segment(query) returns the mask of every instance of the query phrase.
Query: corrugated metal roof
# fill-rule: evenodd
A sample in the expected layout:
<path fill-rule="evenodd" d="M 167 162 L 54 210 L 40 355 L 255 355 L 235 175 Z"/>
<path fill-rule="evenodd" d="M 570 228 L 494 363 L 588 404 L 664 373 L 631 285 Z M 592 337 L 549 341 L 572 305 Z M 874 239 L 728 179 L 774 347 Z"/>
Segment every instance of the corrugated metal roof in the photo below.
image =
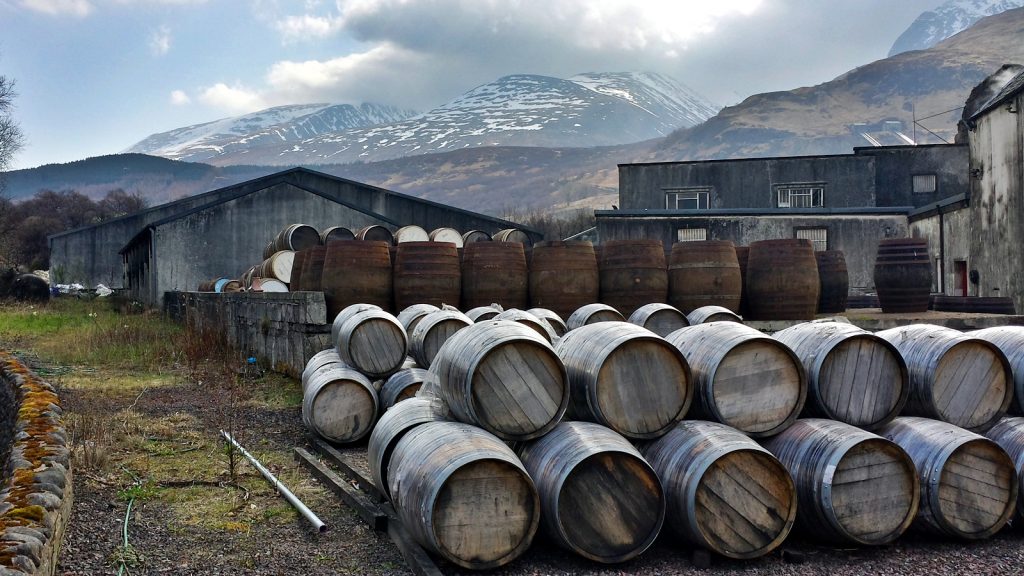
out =
<path fill-rule="evenodd" d="M 987 102 L 976 112 L 969 119 L 973 120 L 1002 104 L 1013 97 L 1024 89 L 1024 70 L 1013 78 L 992 98 Z"/>

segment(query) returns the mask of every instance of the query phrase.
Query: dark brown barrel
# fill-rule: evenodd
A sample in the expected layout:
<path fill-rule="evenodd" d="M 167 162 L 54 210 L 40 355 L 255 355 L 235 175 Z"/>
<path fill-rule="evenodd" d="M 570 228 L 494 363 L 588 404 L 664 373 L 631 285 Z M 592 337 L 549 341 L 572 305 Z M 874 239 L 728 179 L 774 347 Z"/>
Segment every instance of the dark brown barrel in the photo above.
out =
<path fill-rule="evenodd" d="M 746 318 L 752 320 L 814 320 L 819 294 L 819 282 L 816 261 L 811 241 L 804 239 L 760 240 L 750 245 L 747 274 L 745 285 L 748 301 Z"/>
<path fill-rule="evenodd" d="M 461 300 L 461 272 L 457 249 L 454 244 L 439 242 L 405 242 L 397 245 L 396 258 L 394 266 L 394 290 L 396 307 L 400 310 L 417 303 L 426 303 L 440 307 L 445 304 L 458 308 Z"/>
<path fill-rule="evenodd" d="M 271 256 L 278 251 L 276 244 L 276 238 L 269 241 L 267 245 L 263 248 L 262 255 L 262 259 L 265 260 Z"/>
<path fill-rule="evenodd" d="M 398 244 L 406 242 L 423 242 L 430 241 L 429 233 L 424 229 L 417 225 L 408 225 L 402 227 L 395 231 L 394 236 L 395 243 Z"/>
<path fill-rule="evenodd" d="M 529 312 L 513 308 L 504 311 L 495 316 L 493 320 L 513 321 L 525 325 L 533 330 L 550 343 L 553 343 L 557 337 L 549 322 Z"/>
<path fill-rule="evenodd" d="M 993 427 L 985 432 L 985 436 L 999 445 L 1013 461 L 1017 473 L 1018 483 L 1017 518 L 1024 521 L 1024 478 L 1024 418 L 1019 417 L 1004 417 Z"/>
<path fill-rule="evenodd" d="M 440 308 L 431 304 L 413 304 L 400 311 L 397 318 L 403 326 L 408 334 L 411 334 L 420 320 L 428 314 L 440 310 Z"/>
<path fill-rule="evenodd" d="M 1013 461 L 997 443 L 951 424 L 930 419 L 915 417 L 899 417 L 878 430 L 878 434 L 896 443 L 910 455 L 920 475 L 921 493 L 920 504 L 915 526 L 944 535 L 967 539 L 982 539 L 991 536 L 1004 526 L 1014 512 L 1018 488 L 1018 481 Z"/>
<path fill-rule="evenodd" d="M 335 335 L 335 347 L 341 359 L 349 366 L 372 378 L 383 378 L 399 370 L 405 360 L 408 346 L 408 337 L 404 329 L 395 317 L 375 306 L 357 304 L 348 307 L 338 314 L 332 325 L 332 335 Z"/>
<path fill-rule="evenodd" d="M 463 244 L 466 245 L 476 242 L 488 242 L 492 241 L 491 236 L 485 232 L 478 230 L 472 230 L 463 234 Z"/>
<path fill-rule="evenodd" d="M 516 242 L 529 246 L 531 242 L 529 235 L 518 229 L 504 229 L 497 232 L 491 237 L 493 241 L 504 242 Z"/>
<path fill-rule="evenodd" d="M 291 269 L 290 277 L 288 281 L 289 285 L 289 290 L 293 292 L 302 291 L 301 281 L 302 271 L 306 261 L 310 254 L 311 249 L 304 249 L 295 252 Z"/>
<path fill-rule="evenodd" d="M 925 312 L 928 308 L 929 298 L 932 280 L 931 264 L 927 239 L 915 238 L 882 239 L 879 243 L 874 269 L 874 283 L 883 313 Z"/>
<path fill-rule="evenodd" d="M 690 543 L 730 558 L 749 559 L 768 554 L 783 542 L 791 530 L 797 514 L 797 497 L 793 480 L 787 470 L 771 453 L 743 434 L 728 426 L 706 421 L 682 421 L 659 439 L 644 446 L 641 451 L 660 478 L 667 497 L 666 523 L 677 533 Z"/>
<path fill-rule="evenodd" d="M 736 246 L 735 250 L 740 270 L 741 278 L 741 298 L 740 309 L 736 312 L 742 316 L 746 315 L 747 302 L 746 287 L 746 273 L 749 254 L 749 247 L 743 246 Z"/>
<path fill-rule="evenodd" d="M 724 321 L 731 322 L 742 322 L 742 318 L 730 309 L 720 306 L 711 305 L 707 306 L 703 306 L 692 311 L 686 317 L 690 325 L 700 324 L 710 322 L 720 322 Z"/>
<path fill-rule="evenodd" d="M 978 338 L 991 343 L 998 347 L 1006 357 L 1010 365 L 1014 383 L 1014 402 L 1018 414 L 1024 414 L 1024 326 L 1000 326 L 975 331 L 967 333 L 972 337 Z"/>
<path fill-rule="evenodd" d="M 462 272 L 462 303 L 464 308 L 473 308 L 490 305 L 496 303 L 505 308 L 517 308 L 524 309 L 529 306 L 529 273 L 522 244 L 509 242 L 471 242 L 463 249 Z"/>
<path fill-rule="evenodd" d="M 370 433 L 376 421 L 379 406 L 376 392 L 370 380 L 352 368 L 335 365 L 317 371 L 311 376 L 304 391 L 302 407 L 302 416 L 305 426 L 311 431 L 332 442 L 345 443 L 354 442 L 364 437 Z"/>
<path fill-rule="evenodd" d="M 457 419 L 477 425 L 507 441 L 530 440 L 543 435 L 560 421 L 569 403 L 569 385 L 564 365 L 549 343 L 529 327 L 511 321 L 493 320 L 474 324 L 455 333 L 438 352 L 431 367 L 432 379 L 439 387 L 439 392 Z"/>
<path fill-rule="evenodd" d="M 429 378 L 429 372 L 422 368 L 404 368 L 389 377 L 383 384 L 379 395 L 382 408 L 386 411 L 399 402 L 414 398 L 421 387 Z"/>
<path fill-rule="evenodd" d="M 276 251 L 285 251 L 283 250 L 296 251 L 313 247 L 321 244 L 320 234 L 314 227 L 304 224 L 292 224 L 281 231 L 275 238 L 273 242 Z"/>
<path fill-rule="evenodd" d="M 354 240 L 355 236 L 353 231 L 346 227 L 340 226 L 333 226 L 323 230 L 320 234 L 321 240 L 321 244 L 325 245 L 331 242 L 343 240 Z"/>
<path fill-rule="evenodd" d="M 474 323 L 460 311 L 444 309 L 432 312 L 422 317 L 416 324 L 415 328 L 409 336 L 409 353 L 416 361 L 418 365 L 424 368 L 429 368 L 440 349 L 449 338 L 460 330 Z"/>
<path fill-rule="evenodd" d="M 910 391 L 909 374 L 904 360 L 898 349 L 885 339 L 851 324 L 835 322 L 810 322 L 796 325 L 775 333 L 773 337 L 789 347 L 801 359 L 808 376 L 808 397 L 804 414 L 828 418 L 869 430 L 875 429 L 899 415 L 906 404 Z"/>
<path fill-rule="evenodd" d="M 563 318 L 568 318 L 574 311 L 587 304 L 597 302 L 599 298 L 599 273 L 593 246 L 589 241 L 544 241 L 534 245 L 529 280 L 531 306 L 549 308 Z"/>
<path fill-rule="evenodd" d="M 659 533 L 665 517 L 665 496 L 656 473 L 629 441 L 611 430 L 597 424 L 586 422 L 563 422 L 542 438 L 525 446 L 520 453 L 524 466 L 536 483 L 543 511 L 542 518 L 546 532 L 560 545 L 591 560 L 604 563 L 624 562 L 639 555 L 653 543 Z"/>
<path fill-rule="evenodd" d="M 982 432 L 995 424 L 1006 412 L 1012 399 L 1013 389 L 1012 369 L 1006 357 L 995 344 L 951 328 L 925 324 L 916 324 L 880 331 L 875 334 L 897 347 L 905 361 L 910 375 L 910 394 L 903 414 L 938 419 L 972 431 Z"/>
<path fill-rule="evenodd" d="M 694 396 L 694 390 L 689 366 L 681 353 L 664 339 L 641 327 L 624 322 L 600 322 L 569 331 L 558 343 L 555 349 L 567 369 L 572 392 L 569 415 L 573 419 L 597 422 L 631 439 L 651 439 L 662 435 L 686 415 Z"/>
<path fill-rule="evenodd" d="M 653 303 L 642 306 L 633 312 L 627 320 L 631 323 L 643 327 L 663 337 L 681 328 L 689 326 L 688 317 L 674 307 L 668 304 Z"/>
<path fill-rule="evenodd" d="M 766 437 L 779 433 L 795 421 L 803 407 L 807 393 L 806 375 L 800 360 L 788 347 L 753 328 L 734 322 L 712 322 L 683 328 L 669 335 L 666 340 L 681 351 L 692 371 L 696 397 L 690 417 L 712 420 L 729 425 L 754 438 Z"/>
<path fill-rule="evenodd" d="M 601 256 L 599 260 L 600 302 L 614 307 L 624 316 L 630 316 L 637 308 L 650 303 L 665 303 L 668 295 L 668 274 L 663 243 L 659 240 L 614 240 L 603 243 Z"/>
<path fill-rule="evenodd" d="M 478 322 L 493 319 L 503 311 L 495 307 L 489 306 L 479 306 L 466 311 L 465 315 L 474 322 Z"/>
<path fill-rule="evenodd" d="M 343 309 L 354 304 L 373 304 L 387 311 L 392 310 L 392 284 L 391 263 L 387 243 L 368 241 L 336 241 L 327 245 L 320 285 L 326 299 L 328 318 L 333 318 Z"/>
<path fill-rule="evenodd" d="M 493 435 L 469 425 L 452 422 L 427 422 L 408 431 L 393 450 L 388 476 L 392 500 L 399 518 L 414 540 L 430 551 L 461 567 L 472 569 L 489 569 L 509 563 L 528 549 L 538 528 L 541 514 L 539 499 L 535 486 L 514 452 Z"/>
<path fill-rule="evenodd" d="M 374 484 L 383 495 L 390 499 L 390 489 L 388 483 L 388 471 L 392 454 L 395 447 L 405 433 L 419 425 L 429 422 L 450 420 L 450 415 L 443 401 L 435 397 L 414 397 L 386 409 L 370 435 L 366 457 Z M 393 378 L 403 373 L 399 372 Z"/>
<path fill-rule="evenodd" d="M 819 291 L 818 314 L 825 314 L 843 313 L 847 308 L 849 285 L 849 279 L 844 252 L 837 250 L 815 251 L 819 280 Z"/>
<path fill-rule="evenodd" d="M 553 332 L 556 337 L 562 337 L 568 329 L 562 317 L 550 309 L 536 307 L 530 308 L 527 312 L 546 322 Z"/>
<path fill-rule="evenodd" d="M 582 327 L 582 326 L 599 322 L 624 322 L 625 318 L 614 308 L 606 304 L 598 303 L 593 303 L 581 307 L 572 313 L 566 321 L 566 326 L 569 331 Z"/>
<path fill-rule="evenodd" d="M 734 246 L 731 241 L 697 241 L 693 242 L 680 242 L 673 245 L 668 269 L 669 285 L 668 302 L 686 314 L 697 308 L 708 305 L 717 305 L 725 307 L 735 312 L 739 310 L 742 293 L 742 278 Z"/>
<path fill-rule="evenodd" d="M 764 445 L 789 471 L 795 483 L 798 496 L 797 521 L 806 533 L 825 540 L 864 545 L 879 545 L 891 543 L 909 527 L 917 514 L 920 496 L 920 484 L 914 463 L 906 452 L 893 442 L 845 423 L 822 419 L 801 419 L 778 435 L 765 441 Z"/>
<path fill-rule="evenodd" d="M 371 241 L 379 241 L 391 244 L 395 244 L 395 239 L 392 232 L 386 227 L 379 225 L 369 225 L 361 228 L 354 232 L 356 240 Z"/>
<path fill-rule="evenodd" d="M 303 264 L 300 280 L 304 290 L 311 291 L 321 291 L 321 285 L 324 263 L 327 252 L 327 246 L 319 246 L 309 249 L 309 254 Z"/>

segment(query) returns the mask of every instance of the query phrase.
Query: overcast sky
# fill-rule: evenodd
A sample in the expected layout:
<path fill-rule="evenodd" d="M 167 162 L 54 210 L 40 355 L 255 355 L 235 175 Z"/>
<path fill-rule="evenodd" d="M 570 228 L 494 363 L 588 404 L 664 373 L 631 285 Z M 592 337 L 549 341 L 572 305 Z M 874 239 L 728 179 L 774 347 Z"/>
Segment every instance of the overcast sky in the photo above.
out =
<path fill-rule="evenodd" d="M 0 74 L 17 81 L 16 113 L 28 142 L 13 164 L 16 169 L 119 152 L 150 134 L 281 104 L 321 102 L 345 103 L 378 102 L 426 111 L 484 83 L 515 72 L 567 77 L 583 72 L 652 71 L 668 74 L 720 105 L 734 104 L 751 94 L 817 84 L 885 56 L 895 39 L 920 13 L 941 4 L 939 0 L 119 0 L 0 0 Z"/>

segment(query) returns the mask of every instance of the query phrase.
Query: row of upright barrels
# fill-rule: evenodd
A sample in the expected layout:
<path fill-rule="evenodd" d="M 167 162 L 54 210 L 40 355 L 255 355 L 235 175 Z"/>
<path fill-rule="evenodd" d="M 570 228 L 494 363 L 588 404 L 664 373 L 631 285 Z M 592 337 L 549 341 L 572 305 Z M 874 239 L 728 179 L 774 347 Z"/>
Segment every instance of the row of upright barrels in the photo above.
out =
<path fill-rule="evenodd" d="M 398 244 L 408 242 L 424 242 L 428 241 L 453 243 L 460 247 L 470 243 L 490 241 L 530 243 L 529 235 L 518 229 L 504 229 L 492 234 L 477 230 L 473 230 L 463 233 L 451 227 L 442 227 L 429 231 L 417 225 L 407 225 L 398 228 L 394 231 L 382 225 L 370 225 L 355 229 L 347 228 L 343 226 L 332 226 L 320 231 L 308 224 L 292 224 L 280 231 L 265 247 L 263 253 L 264 260 L 281 251 L 298 251 L 345 240 L 382 241 L 391 244 Z"/>

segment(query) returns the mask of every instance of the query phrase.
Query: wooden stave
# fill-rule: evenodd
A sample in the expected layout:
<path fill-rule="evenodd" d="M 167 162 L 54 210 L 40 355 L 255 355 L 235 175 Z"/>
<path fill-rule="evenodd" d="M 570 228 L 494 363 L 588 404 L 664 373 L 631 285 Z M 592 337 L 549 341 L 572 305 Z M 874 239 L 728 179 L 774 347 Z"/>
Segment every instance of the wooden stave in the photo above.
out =
<path fill-rule="evenodd" d="M 819 283 L 819 291 L 818 314 L 832 314 L 845 312 L 847 306 L 849 287 L 848 271 L 844 252 L 839 250 L 824 250 L 815 252 L 815 257 L 818 265 Z"/>
<path fill-rule="evenodd" d="M 694 309 L 707 305 L 720 305 L 735 312 L 739 310 L 743 288 L 743 280 L 733 242 L 726 240 L 707 240 L 694 242 L 677 242 L 673 244 L 668 265 L 668 302 L 687 314 Z"/>
<path fill-rule="evenodd" d="M 443 324 L 454 325 L 462 324 L 464 328 L 475 323 L 461 312 L 454 310 L 440 310 L 426 314 L 421 318 L 409 336 L 409 354 L 416 360 L 417 364 L 428 369 L 441 346 L 433 348 L 434 343 L 431 337 L 434 331 Z"/>
<path fill-rule="evenodd" d="M 567 317 L 580 307 L 598 301 L 600 290 L 599 270 L 593 244 L 587 241 L 543 241 L 534 246 L 530 263 L 529 280 L 530 306 L 551 309 L 561 317 Z"/>
<path fill-rule="evenodd" d="M 555 351 L 565 365 L 569 379 L 570 399 L 566 414 L 570 419 L 596 422 L 631 440 L 648 440 L 659 437 L 687 415 L 695 395 L 695 391 L 690 366 L 678 349 L 647 329 L 624 322 L 602 322 L 585 326 L 567 333 L 555 346 Z M 661 427 L 646 432 L 621 429 L 607 419 L 600 405 L 598 384 L 601 370 L 611 355 L 625 345 L 644 342 L 663 346 L 678 362 L 678 367 L 685 376 L 683 399 L 681 405 L 670 407 L 676 409 L 675 415 Z"/>
<path fill-rule="evenodd" d="M 746 316 L 747 312 L 747 300 L 746 285 L 747 267 L 749 256 L 749 246 L 735 246 L 734 249 L 736 254 L 741 276 L 741 296 L 740 307 L 736 312 L 741 316 Z"/>
<path fill-rule="evenodd" d="M 780 240 L 764 240 L 751 243 L 744 282 L 745 293 L 748 297 L 745 318 L 756 320 L 813 320 L 816 312 L 820 289 L 816 261 L 811 241 L 804 239 L 784 239 Z"/>
<path fill-rule="evenodd" d="M 676 330 L 690 325 L 687 316 L 673 306 L 666 303 L 650 303 L 636 309 L 629 317 L 626 321 L 649 330 L 663 337 Z M 657 316 L 663 317 L 668 316 L 675 319 L 675 323 L 671 325 L 671 329 L 668 327 L 661 327 L 651 322 Z"/>
<path fill-rule="evenodd" d="M 713 305 L 698 307 L 685 316 L 690 326 L 709 322 L 720 321 L 742 322 L 743 318 L 733 311 L 725 307 Z"/>
<path fill-rule="evenodd" d="M 327 246 L 318 246 L 308 250 L 310 251 L 303 264 L 300 276 L 300 283 L 304 290 L 311 291 L 321 291 L 321 286 L 323 267 L 327 251 Z"/>
<path fill-rule="evenodd" d="M 527 326 L 546 339 L 549 344 L 553 344 L 557 340 L 557 335 L 549 322 L 529 312 L 515 308 L 509 309 L 503 311 L 493 318 L 493 320 L 513 321 Z"/>
<path fill-rule="evenodd" d="M 466 424 L 454 422 L 426 422 L 408 431 L 396 446 L 392 455 L 389 474 L 392 499 L 399 517 L 413 538 L 429 550 L 462 567 L 472 569 L 486 569 L 505 565 L 524 553 L 529 547 L 540 524 L 540 501 L 533 482 L 515 453 L 497 438 L 485 431 Z M 505 555 L 489 562 L 474 562 L 452 555 L 437 539 L 432 527 L 434 504 L 442 490 L 444 481 L 460 468 L 482 460 L 501 462 L 521 471 L 523 480 L 530 486 L 532 494 L 532 518 L 529 526 L 521 541 Z M 441 464 L 434 464 L 431 457 L 436 455 Z"/>
<path fill-rule="evenodd" d="M 592 323 L 613 321 L 618 322 L 624 322 L 625 318 L 613 307 L 609 305 L 601 303 L 590 303 L 579 308 L 570 315 L 566 322 L 567 332 Z"/>
<path fill-rule="evenodd" d="M 851 324 L 839 322 L 810 322 L 795 325 L 775 333 L 771 336 L 780 341 L 793 351 L 801 361 L 807 374 L 808 388 L 808 396 L 803 413 L 808 416 L 815 416 L 843 422 L 871 431 L 899 416 L 906 406 L 910 393 L 909 373 L 905 360 L 897 347 L 887 340 L 870 332 Z M 849 421 L 842 419 L 822 397 L 819 381 L 821 370 L 829 355 L 836 347 L 853 338 L 869 340 L 872 344 L 882 346 L 892 354 L 899 364 L 902 382 L 896 401 L 883 417 L 874 421 Z"/>
<path fill-rule="evenodd" d="M 302 406 L 302 420 L 307 429 L 330 441 L 340 443 L 349 443 L 356 442 L 370 434 L 374 427 L 380 408 L 378 397 L 375 389 L 370 380 L 356 370 L 346 366 L 336 366 L 334 367 L 324 367 L 314 373 L 304 390 Z M 340 380 L 357 384 L 372 398 L 373 409 L 372 414 L 367 414 L 366 425 L 354 431 L 352 435 L 341 437 L 327 435 L 313 424 L 313 411 L 317 396 L 323 389 Z"/>
<path fill-rule="evenodd" d="M 328 318 L 332 317 L 349 305 L 360 303 L 374 304 L 387 311 L 393 310 L 393 286 L 390 255 L 387 244 L 383 242 L 353 240 L 332 242 L 324 247 L 325 253 L 319 287 L 324 294 L 328 310 Z"/>
<path fill-rule="evenodd" d="M 468 308 L 486 306 L 496 303 L 505 308 L 518 308 L 525 309 L 529 304 L 529 270 L 522 244 L 507 242 L 470 242 L 463 250 L 461 291 L 463 307 Z"/>
<path fill-rule="evenodd" d="M 428 369 L 416 367 L 400 369 L 386 379 L 380 391 L 380 399 L 384 410 L 387 410 L 403 400 L 398 400 L 408 389 L 414 387 L 418 390 L 422 384 L 428 381 L 430 377 Z"/>
<path fill-rule="evenodd" d="M 443 345 L 430 368 L 431 378 L 430 383 L 437 386 L 436 394 L 447 403 L 455 419 L 473 424 L 506 441 L 527 441 L 543 436 L 560 422 L 569 404 L 570 392 L 568 377 L 564 364 L 549 343 L 534 330 L 517 322 L 505 320 L 491 320 L 474 324 L 456 333 Z M 557 408 L 548 422 L 531 431 L 520 433 L 497 429 L 490 425 L 478 411 L 473 396 L 473 379 L 476 369 L 486 357 L 500 346 L 516 343 L 528 344 L 554 361 L 559 369 L 562 394 Z"/>
<path fill-rule="evenodd" d="M 331 330 L 337 325 L 337 336 L 335 340 L 335 347 L 341 359 L 348 365 L 373 378 L 382 378 L 390 375 L 400 368 L 405 359 L 408 346 L 408 336 L 403 327 L 394 316 L 378 308 L 370 308 L 374 305 L 355 305 L 348 308 L 337 316 Z M 386 356 L 377 358 L 382 364 L 378 367 L 370 366 L 362 363 L 352 355 L 352 346 L 358 343 L 353 340 L 353 335 L 360 329 L 362 325 L 370 321 L 387 323 L 390 327 L 393 334 L 398 334 L 398 340 L 403 342 L 399 354 L 393 354 L 398 360 L 389 360 Z M 387 350 L 383 352 L 389 353 L 394 351 Z"/>
<path fill-rule="evenodd" d="M 1013 396 L 1012 366 L 997 345 L 980 338 L 976 338 L 952 328 L 926 324 L 913 324 L 876 332 L 876 336 L 883 338 L 895 346 L 905 361 L 908 369 L 910 389 L 907 402 L 902 413 L 908 416 L 918 416 L 940 420 L 944 419 L 941 408 L 935 404 L 932 388 L 940 360 L 955 347 L 964 343 L 979 343 L 988 348 L 1002 365 L 1005 374 L 1009 376 L 1003 400 L 990 418 L 970 427 L 964 426 L 967 422 L 948 422 L 972 432 L 981 432 L 992 426 L 1007 412 Z"/>
<path fill-rule="evenodd" d="M 1006 357 L 1010 365 L 1013 376 L 1015 409 L 1017 413 L 1024 414 L 1024 326 L 997 326 L 969 332 L 970 336 L 987 341 L 998 347 Z"/>
<path fill-rule="evenodd" d="M 946 422 L 914 416 L 903 416 L 892 421 L 876 431 L 879 435 L 899 445 L 913 460 L 920 476 L 921 486 L 921 501 L 915 525 L 933 533 L 967 539 L 984 539 L 998 532 L 1014 513 L 1018 487 L 1018 481 L 1013 461 L 998 444 L 984 437 Z M 1006 458 L 1005 464 L 1013 475 L 1010 485 L 1011 496 L 1001 517 L 985 530 L 974 533 L 965 533 L 950 525 L 941 513 L 939 487 L 944 471 L 944 465 L 955 452 L 970 443 L 987 443 L 1002 452 Z"/>
<path fill-rule="evenodd" d="M 665 496 L 656 472 L 633 445 L 626 438 L 603 426 L 589 422 L 567 421 L 561 423 L 543 437 L 535 441 L 524 444 L 519 451 L 521 461 L 537 487 L 542 507 L 541 519 L 547 533 L 552 536 L 559 545 L 593 561 L 604 563 L 618 563 L 625 562 L 641 554 L 651 546 L 660 532 L 665 518 Z M 569 477 L 577 467 L 591 457 L 603 454 L 610 454 L 633 460 L 648 472 L 657 492 L 660 503 L 659 511 L 651 529 L 633 549 L 619 554 L 602 554 L 598 551 L 586 549 L 571 537 L 572 526 L 563 521 L 559 512 L 560 495 Z M 623 490 L 631 491 L 637 486 L 622 486 Z"/>
<path fill-rule="evenodd" d="M 461 298 L 461 269 L 457 248 L 450 242 L 406 242 L 398 244 L 393 269 L 393 280 L 395 305 L 399 310 L 418 303 L 427 303 L 440 307 L 447 304 L 458 308 Z"/>
<path fill-rule="evenodd" d="M 295 252 L 289 280 L 288 282 L 290 291 L 302 291 L 301 278 L 306 259 L 309 257 L 310 251 L 308 248 Z"/>
<path fill-rule="evenodd" d="M 450 415 L 443 401 L 434 397 L 417 397 L 402 402 L 385 409 L 370 435 L 367 447 L 367 463 L 375 486 L 390 500 L 390 487 L 387 478 L 391 455 L 397 443 L 408 430 L 427 422 L 449 420 Z"/>
<path fill-rule="evenodd" d="M 1024 522 L 1024 417 L 1016 416 L 1009 416 L 1003 418 L 994 426 L 984 433 L 985 437 L 995 442 L 1004 450 L 1014 463 L 1018 480 L 1018 493 L 1016 509 L 1016 517 Z"/>
<path fill-rule="evenodd" d="M 420 303 L 411 305 L 402 310 L 396 317 L 410 335 L 420 320 L 428 314 L 441 310 L 440 308 L 431 304 Z"/>
<path fill-rule="evenodd" d="M 802 363 L 795 353 L 780 342 L 743 324 L 732 322 L 712 322 L 683 328 L 664 338 L 682 352 L 692 372 L 695 400 L 692 405 L 690 417 L 706 419 L 729 425 L 714 400 L 714 379 L 717 369 L 728 353 L 736 347 L 749 342 L 771 342 L 792 359 L 799 377 L 797 400 L 788 416 L 772 428 L 761 431 L 742 431 L 753 438 L 769 437 L 782 431 L 798 418 L 806 402 L 807 390 L 807 377 Z M 713 346 L 702 346 L 702 340 L 711 339 Z"/>
<path fill-rule="evenodd" d="M 544 321 L 552 330 L 556 337 L 562 337 L 568 329 L 562 317 L 552 310 L 545 308 L 536 307 L 525 310 L 529 313 Z"/>
<path fill-rule="evenodd" d="M 697 420 L 684 420 L 659 439 L 641 445 L 639 450 L 659 476 L 666 494 L 666 522 L 674 531 L 692 544 L 734 559 L 750 559 L 766 555 L 783 543 L 795 523 L 797 512 L 797 498 L 795 484 L 785 467 L 774 455 L 744 434 L 724 424 Z M 699 523 L 696 512 L 696 494 L 703 476 L 718 459 L 733 453 L 754 453 L 775 462 L 781 477 L 786 481 L 791 498 L 790 506 L 785 511 L 784 524 L 777 535 L 766 545 L 758 549 L 740 553 L 716 546 Z"/>
<path fill-rule="evenodd" d="M 638 308 L 645 304 L 667 302 L 669 283 L 664 246 L 661 240 L 611 240 L 600 246 L 600 255 L 597 259 L 599 271 L 599 294 L 600 302 L 612 306 L 624 316 L 629 316 Z"/>
<path fill-rule="evenodd" d="M 479 306 L 468 310 L 464 313 L 468 318 L 474 322 L 474 323 L 493 319 L 503 311 L 491 306 Z"/>
<path fill-rule="evenodd" d="M 783 432 L 764 441 L 763 445 L 786 467 L 794 481 L 798 497 L 797 523 L 809 534 L 830 541 L 874 546 L 888 544 L 898 538 L 910 527 L 918 512 L 920 497 L 920 482 L 915 464 L 905 450 L 890 440 L 848 424 L 832 420 L 811 418 L 798 420 Z M 881 442 L 897 449 L 904 459 L 905 471 L 912 477 L 911 505 L 896 527 L 888 533 L 876 538 L 866 539 L 850 533 L 837 518 L 832 499 L 833 474 L 843 459 L 852 449 L 866 442 Z"/>

